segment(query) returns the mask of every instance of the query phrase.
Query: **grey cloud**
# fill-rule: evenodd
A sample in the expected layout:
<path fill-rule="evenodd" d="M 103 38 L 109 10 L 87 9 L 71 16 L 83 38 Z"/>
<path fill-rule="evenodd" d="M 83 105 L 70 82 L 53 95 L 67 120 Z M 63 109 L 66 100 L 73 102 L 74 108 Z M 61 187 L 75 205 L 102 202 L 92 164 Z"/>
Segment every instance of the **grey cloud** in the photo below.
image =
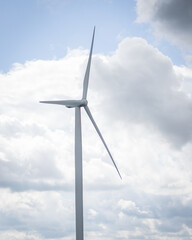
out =
<path fill-rule="evenodd" d="M 172 28 L 173 32 L 175 30 L 180 29 L 180 31 L 191 31 L 192 15 L 192 4 L 191 0 L 182 0 L 184 1 L 176 0 L 169 0 L 167 1 L 160 1 L 156 2 L 155 7 L 154 5 L 155 10 L 153 18 L 156 20 L 163 21 L 166 25 L 166 23 L 169 25 L 170 29 Z"/>
<path fill-rule="evenodd" d="M 172 233 L 181 231 L 183 229 L 183 225 L 184 225 L 190 228 L 192 227 L 192 218 L 191 213 L 192 209 L 191 205 L 191 201 L 190 200 L 187 204 L 183 204 L 182 199 L 180 196 L 167 196 L 163 197 L 158 197 L 156 208 L 156 217 L 161 220 L 161 223 L 156 225 L 157 229 L 158 229 L 163 232 L 172 232 Z"/>
<path fill-rule="evenodd" d="M 63 170 L 58 167 L 56 159 L 59 161 L 61 157 L 62 151 L 58 151 L 60 138 L 64 133 L 61 131 L 52 131 L 40 124 L 32 118 L 22 120 L 15 117 L 17 116 L 0 115 L 0 140 L 1 144 L 0 149 L 0 188 L 8 188 L 14 191 L 28 191 L 32 190 L 43 191 L 71 191 L 72 187 L 72 182 L 68 184 L 63 174 Z M 21 115 L 26 114 L 27 110 L 21 111 Z M 53 137 L 56 133 L 57 137 Z"/>
<path fill-rule="evenodd" d="M 176 196 L 172 195 L 163 196 L 159 194 L 155 195 L 151 194 L 147 194 L 141 191 L 141 193 L 131 192 L 130 197 L 126 200 L 120 201 L 118 205 L 120 210 L 123 214 L 121 221 L 123 222 L 124 228 L 128 228 L 132 231 L 136 231 L 135 227 L 143 229 L 145 237 L 142 239 L 148 239 L 149 235 L 153 239 L 158 239 L 157 236 L 160 236 L 156 233 L 161 232 L 162 240 L 168 236 L 173 237 L 178 237 L 178 239 L 182 239 L 185 235 L 187 239 L 190 239 L 190 233 L 185 232 L 185 226 L 191 228 L 192 224 L 191 207 L 191 201 L 186 202 L 188 203 L 183 203 L 183 200 L 181 196 Z"/>
<path fill-rule="evenodd" d="M 160 0 L 148 1 L 138 0 L 137 3 L 138 19 L 141 21 L 148 21 L 152 24 L 159 35 L 163 35 L 166 38 L 170 40 L 174 43 L 179 44 L 183 48 L 189 47 L 188 49 L 192 50 L 191 46 L 192 42 L 192 30 L 191 26 L 192 22 L 192 4 L 191 0 L 170 0 L 166 1 L 164 0 Z"/>
<path fill-rule="evenodd" d="M 6 195 L 4 191 L 1 194 L 4 200 L 4 194 L 8 197 L 9 201 L 5 202 L 6 208 L 2 208 L 2 201 L 0 201 L 0 210 L 1 230 L 5 231 L 14 229 L 19 232 L 38 233 L 40 239 L 49 239 L 51 238 L 56 239 L 62 237 L 67 237 L 73 233 L 73 228 L 70 226 L 73 226 L 73 209 L 71 201 L 66 201 L 62 194 L 57 193 L 53 192 L 40 192 L 32 191 L 28 193 L 9 193 L 8 191 Z M 20 234 L 14 233 L 15 237 Z M 9 239 L 14 239 L 10 237 Z"/>
<path fill-rule="evenodd" d="M 32 171 L 28 172 L 29 165 L 28 167 L 26 164 L 21 165 L 18 163 L 12 162 L 14 161 L 7 162 L 0 160 L 0 170 L 1 174 L 0 179 L 0 188 L 8 188 L 12 190 L 13 192 L 28 191 L 32 190 L 41 191 L 71 191 L 72 189 L 72 184 L 69 184 L 65 183 L 61 177 L 61 173 L 57 170 L 53 164 L 52 162 L 51 166 L 47 167 L 45 163 L 41 166 L 41 163 L 35 166 L 35 163 L 31 162 L 30 165 L 31 170 Z M 50 161 L 48 161 L 49 163 L 50 165 Z M 32 170 L 35 169 L 34 171 Z"/>
<path fill-rule="evenodd" d="M 9 188 L 13 191 L 23 191 L 36 190 L 40 191 L 57 190 L 67 190 L 67 191 L 71 189 L 71 185 L 66 183 L 63 177 L 61 172 L 56 165 L 54 160 L 57 156 L 56 150 L 56 146 L 53 145 L 52 141 L 47 142 L 46 138 L 50 138 L 48 130 L 37 124 L 33 123 L 20 122 L 17 118 L 13 118 L 2 116 L 0 118 L 0 125 L 1 135 L 0 140 L 1 144 L 0 151 L 0 188 Z"/>

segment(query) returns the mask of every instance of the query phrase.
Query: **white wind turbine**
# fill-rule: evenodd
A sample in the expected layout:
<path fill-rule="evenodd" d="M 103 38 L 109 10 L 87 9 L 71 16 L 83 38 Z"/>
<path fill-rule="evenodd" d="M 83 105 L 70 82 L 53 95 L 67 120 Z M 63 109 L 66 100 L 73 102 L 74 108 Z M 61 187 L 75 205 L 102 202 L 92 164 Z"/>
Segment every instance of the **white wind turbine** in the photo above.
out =
<path fill-rule="evenodd" d="M 55 104 L 63 105 L 67 107 L 68 108 L 75 108 L 75 199 L 76 221 L 76 240 L 83 240 L 84 238 L 83 221 L 83 187 L 82 164 L 82 145 L 81 124 L 81 107 L 83 107 L 87 113 L 100 138 L 104 145 L 117 171 L 120 177 L 121 178 L 122 178 L 120 173 L 110 152 L 105 142 L 97 125 L 96 124 L 88 107 L 87 94 L 89 80 L 89 76 L 91 63 L 92 54 L 94 39 L 95 31 L 95 27 L 94 27 L 92 40 L 90 52 L 87 66 L 84 79 L 82 100 L 69 100 L 47 101 L 40 101 L 40 103 Z"/>

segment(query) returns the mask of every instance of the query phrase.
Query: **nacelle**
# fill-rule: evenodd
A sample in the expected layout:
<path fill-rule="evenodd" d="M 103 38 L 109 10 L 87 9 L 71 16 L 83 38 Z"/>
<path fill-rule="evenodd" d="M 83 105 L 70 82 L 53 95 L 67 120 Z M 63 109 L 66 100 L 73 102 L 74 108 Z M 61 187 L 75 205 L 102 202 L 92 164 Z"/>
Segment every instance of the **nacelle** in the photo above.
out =
<path fill-rule="evenodd" d="M 88 102 L 86 99 L 83 99 L 79 100 L 68 100 L 68 102 L 65 106 L 69 108 L 80 107 L 82 107 L 87 106 Z"/>

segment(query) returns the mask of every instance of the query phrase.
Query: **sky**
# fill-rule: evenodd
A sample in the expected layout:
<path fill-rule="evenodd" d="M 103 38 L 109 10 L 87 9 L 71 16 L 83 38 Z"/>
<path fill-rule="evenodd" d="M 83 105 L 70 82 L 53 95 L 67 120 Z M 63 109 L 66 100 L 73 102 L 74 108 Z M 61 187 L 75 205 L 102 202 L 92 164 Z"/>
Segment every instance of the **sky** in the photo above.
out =
<path fill-rule="evenodd" d="M 192 101 L 192 0 L 45 0 L 16 0 L 0 1 L 0 50 L 1 54 L 0 63 L 0 178 L 0 240 L 75 240 L 74 163 L 74 110 L 59 106 L 39 104 L 39 100 L 81 99 L 83 80 L 87 63 L 93 28 L 96 27 L 88 95 L 89 107 L 124 179 L 120 179 L 101 141 L 83 109 L 82 114 L 84 194 L 84 223 L 85 239 L 98 240 L 139 240 L 143 239 L 154 240 L 190 240 L 192 236 Z"/>

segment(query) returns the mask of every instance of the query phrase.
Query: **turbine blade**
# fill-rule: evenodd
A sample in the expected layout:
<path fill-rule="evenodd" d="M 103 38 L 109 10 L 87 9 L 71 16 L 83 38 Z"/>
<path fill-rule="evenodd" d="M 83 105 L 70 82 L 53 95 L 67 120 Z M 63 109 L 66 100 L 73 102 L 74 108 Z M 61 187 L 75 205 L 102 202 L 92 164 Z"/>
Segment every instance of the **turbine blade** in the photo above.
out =
<path fill-rule="evenodd" d="M 40 101 L 40 103 L 52 104 L 63 105 L 69 108 L 74 107 L 79 104 L 80 101 L 76 100 L 56 100 L 52 101 Z"/>
<path fill-rule="evenodd" d="M 66 105 L 71 103 L 71 101 L 69 100 L 55 100 L 51 101 L 40 101 L 40 103 L 53 104 Z"/>
<path fill-rule="evenodd" d="M 89 76 L 91 63 L 92 54 L 94 39 L 95 31 L 95 27 L 94 27 L 92 40 L 90 52 L 88 61 L 86 71 L 84 78 L 83 89 L 83 97 L 81 98 L 86 99 L 87 97 L 87 93 L 89 80 Z"/>
<path fill-rule="evenodd" d="M 98 127 L 92 116 L 92 115 L 88 107 L 89 106 L 84 106 L 85 109 L 90 119 L 96 130 L 104 145 L 114 165 L 121 179 L 122 179 L 121 175 L 113 158 L 104 140 Z"/>

